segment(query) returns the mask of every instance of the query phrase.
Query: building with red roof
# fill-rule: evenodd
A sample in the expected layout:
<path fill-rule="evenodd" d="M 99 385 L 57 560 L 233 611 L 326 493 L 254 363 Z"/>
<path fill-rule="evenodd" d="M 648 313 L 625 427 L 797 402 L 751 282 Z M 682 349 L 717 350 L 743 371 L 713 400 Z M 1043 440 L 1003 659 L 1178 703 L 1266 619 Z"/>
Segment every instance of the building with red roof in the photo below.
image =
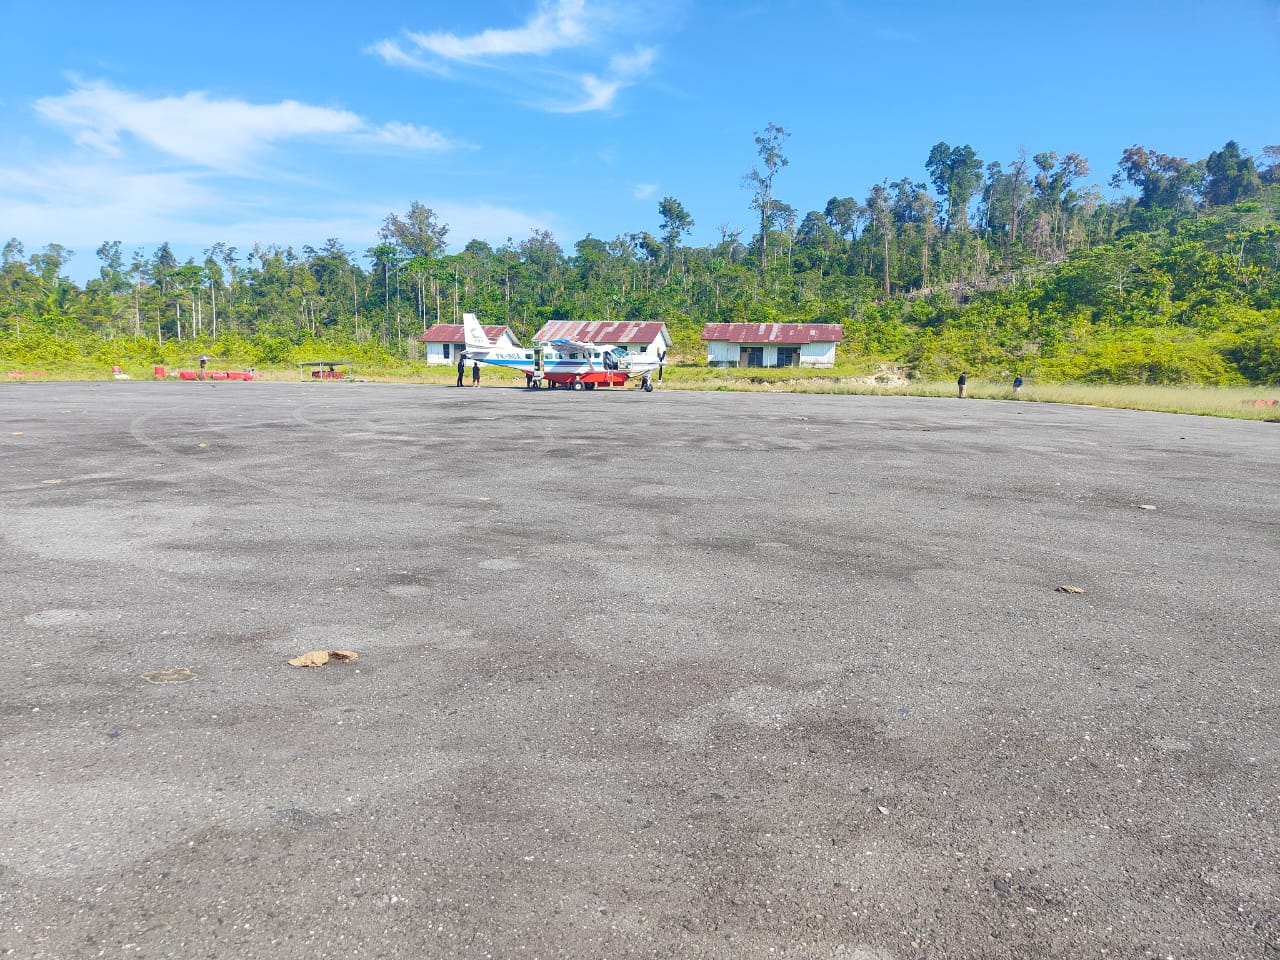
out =
<path fill-rule="evenodd" d="M 417 341 L 425 345 L 424 356 L 429 365 L 456 363 L 460 354 L 465 350 L 464 327 L 460 324 L 436 324 L 417 337 Z M 509 327 L 504 325 L 486 325 L 482 328 L 491 341 L 497 341 L 500 347 L 518 348 L 519 345 Z"/>
<path fill-rule="evenodd" d="M 781 323 L 710 323 L 703 326 L 701 339 L 707 342 L 707 362 L 712 367 L 776 367 L 799 366 L 830 369 L 835 364 L 835 350 L 843 335 L 841 324 Z"/>

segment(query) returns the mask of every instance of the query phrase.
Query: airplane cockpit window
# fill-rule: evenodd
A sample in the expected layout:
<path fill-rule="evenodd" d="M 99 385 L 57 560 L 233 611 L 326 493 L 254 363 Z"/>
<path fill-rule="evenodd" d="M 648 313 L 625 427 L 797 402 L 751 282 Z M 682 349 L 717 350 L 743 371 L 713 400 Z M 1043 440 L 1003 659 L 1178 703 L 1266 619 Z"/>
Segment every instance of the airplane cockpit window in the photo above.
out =
<path fill-rule="evenodd" d="M 580 359 L 578 352 L 574 352 L 569 355 L 569 359 L 576 360 Z"/>

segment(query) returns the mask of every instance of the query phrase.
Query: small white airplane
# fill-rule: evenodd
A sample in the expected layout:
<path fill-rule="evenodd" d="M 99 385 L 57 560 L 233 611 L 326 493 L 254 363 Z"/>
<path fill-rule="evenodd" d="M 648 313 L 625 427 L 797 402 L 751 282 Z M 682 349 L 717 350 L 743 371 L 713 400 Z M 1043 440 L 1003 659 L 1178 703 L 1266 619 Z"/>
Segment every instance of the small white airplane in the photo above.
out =
<path fill-rule="evenodd" d="M 536 344 L 530 348 L 500 348 L 486 336 L 475 314 L 466 313 L 463 318 L 466 359 L 481 363 L 521 371 L 528 377 L 530 386 L 539 387 L 544 383 L 579 390 L 592 390 L 599 386 L 620 386 L 633 376 L 640 376 L 642 389 L 647 393 L 653 390 L 652 372 L 658 371 L 660 381 L 665 352 L 659 354 L 657 360 L 632 358 L 620 347 L 608 348 L 582 341 L 558 339 Z"/>

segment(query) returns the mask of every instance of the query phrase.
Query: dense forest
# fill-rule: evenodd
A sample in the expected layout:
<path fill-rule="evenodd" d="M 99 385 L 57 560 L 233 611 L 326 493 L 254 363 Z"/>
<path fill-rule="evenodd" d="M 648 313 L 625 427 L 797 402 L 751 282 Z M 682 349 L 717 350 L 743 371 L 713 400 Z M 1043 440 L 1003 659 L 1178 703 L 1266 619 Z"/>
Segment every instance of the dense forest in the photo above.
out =
<path fill-rule="evenodd" d="M 751 232 L 721 227 L 714 246 L 685 246 L 696 212 L 672 196 L 658 203 L 653 229 L 579 239 L 569 252 L 546 231 L 497 247 L 472 239 L 458 253 L 446 253 L 449 226 L 419 202 L 386 218 L 374 245 L 359 254 L 331 239 L 319 247 L 255 246 L 248 252 L 214 241 L 201 259 L 178 262 L 169 245 L 128 251 L 116 240 L 98 246 L 99 275 L 81 288 L 63 275 L 72 252 L 55 243 L 28 256 L 18 238 L 5 243 L 0 268 L 0 362 L 10 364 L 178 362 L 205 351 L 230 363 L 265 365 L 312 357 L 321 345 L 361 360 L 391 363 L 414 355 L 417 333 L 471 311 L 489 323 L 508 323 L 524 341 L 548 319 L 661 320 L 669 325 L 680 360 L 701 361 L 700 327 L 710 321 L 843 323 L 842 356 L 900 363 L 917 377 L 934 378 L 966 369 L 981 376 L 1161 383 L 1280 383 L 1280 147 L 1265 147 L 1260 163 L 1233 141 L 1197 162 L 1136 146 L 1123 151 L 1107 197 L 1090 184 L 1090 161 L 1075 153 L 1045 152 L 985 163 L 970 146 L 935 145 L 924 162 L 924 178 L 884 179 L 862 197 L 832 195 L 824 209 L 803 212 L 785 203 L 787 131 L 771 123 L 755 137 L 755 161 L 743 178 L 744 208 L 752 210 Z"/>

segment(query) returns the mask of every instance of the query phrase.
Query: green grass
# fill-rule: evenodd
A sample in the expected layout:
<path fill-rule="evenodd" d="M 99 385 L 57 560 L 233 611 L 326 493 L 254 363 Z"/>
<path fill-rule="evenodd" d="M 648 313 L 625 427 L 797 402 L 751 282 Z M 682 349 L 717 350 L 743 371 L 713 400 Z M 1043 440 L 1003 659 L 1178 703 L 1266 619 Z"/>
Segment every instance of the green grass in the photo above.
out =
<path fill-rule="evenodd" d="M 968 399 L 1070 404 L 1280 422 L 1280 387 L 1235 387 L 1054 383 L 1027 383 L 1016 396 L 1008 382 L 984 381 L 970 377 L 967 386 Z M 872 383 L 848 377 L 810 377 L 763 381 L 758 377 L 673 379 L 669 385 L 688 389 L 888 396 L 957 397 L 957 385 L 950 381 L 910 381 L 903 383 Z M 1277 400 L 1275 405 L 1260 405 L 1257 401 Z"/>
<path fill-rule="evenodd" d="M 969 399 L 1058 403 L 1280 422 L 1280 386 L 1256 387 L 1173 386 L 1028 382 L 1016 396 L 1007 381 L 986 381 L 970 377 L 968 384 Z M 956 397 L 955 382 L 903 380 L 899 372 L 890 366 L 869 360 L 841 364 L 832 370 L 713 368 L 700 364 L 675 364 L 664 370 L 664 386 L 668 389 L 928 397 Z M 451 385 L 456 381 L 455 366 L 429 366 L 419 361 L 387 366 L 357 365 L 357 378 L 386 383 Z M 8 370 L 24 369 L 12 365 L 0 371 L 0 382 L 37 382 L 49 380 L 112 380 L 110 369 L 87 361 L 26 366 L 26 378 L 7 377 Z M 520 385 L 525 381 L 521 373 L 481 366 L 481 385 Z M 257 369 L 257 379 L 279 382 L 298 382 L 296 364 Z M 152 365 L 125 365 L 122 371 L 135 380 L 153 380 Z M 1275 405 L 1258 405 L 1258 400 L 1278 400 Z M 211 369 L 235 368 L 231 365 L 212 364 Z M 171 369 L 196 369 L 193 364 Z M 465 382 L 471 383 L 469 366 Z"/>

